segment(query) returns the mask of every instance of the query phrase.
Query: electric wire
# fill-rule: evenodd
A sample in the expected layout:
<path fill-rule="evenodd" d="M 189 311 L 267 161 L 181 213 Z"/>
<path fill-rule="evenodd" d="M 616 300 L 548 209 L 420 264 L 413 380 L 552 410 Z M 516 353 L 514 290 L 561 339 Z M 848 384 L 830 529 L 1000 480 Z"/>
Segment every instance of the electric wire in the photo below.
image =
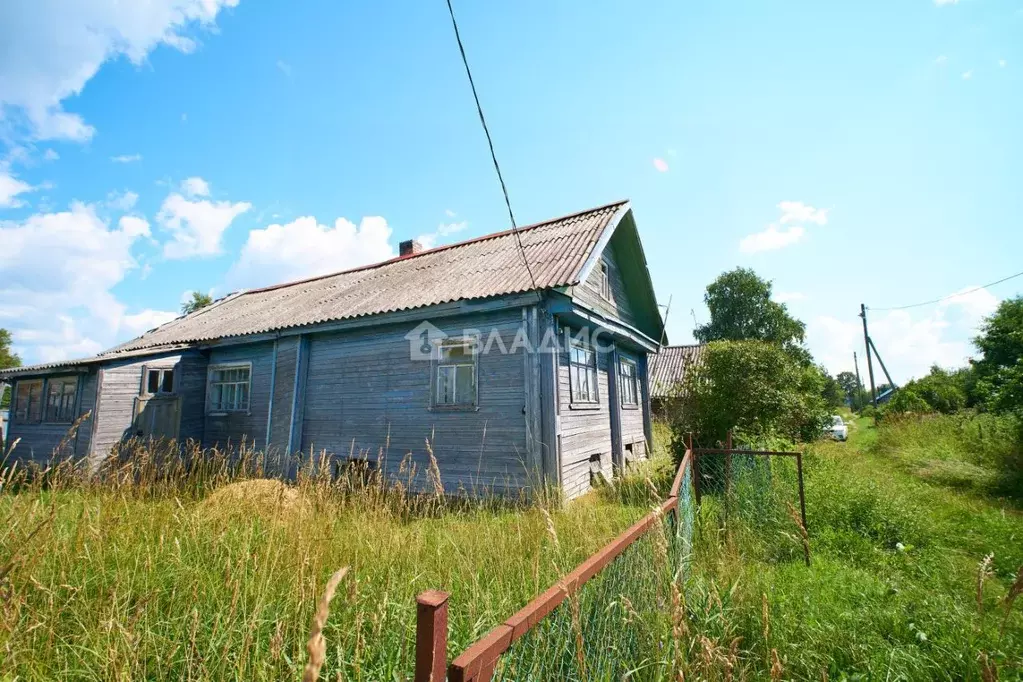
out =
<path fill-rule="evenodd" d="M 534 291 L 539 295 L 539 291 L 518 230 L 505 181 L 497 159 L 492 138 L 485 118 L 460 34 L 459 28 L 455 16 L 451 0 L 446 0 L 458 47 L 475 102 L 478 115 L 487 140 L 492 161 L 499 180 L 515 238 Z"/>
<path fill-rule="evenodd" d="M 964 291 L 958 292 L 939 298 L 903 306 L 887 307 L 879 307 L 867 306 L 868 309 L 878 311 L 892 311 L 909 309 L 939 303 L 954 298 L 967 295 L 1002 283 L 1023 275 L 1023 271 L 993 282 Z"/>

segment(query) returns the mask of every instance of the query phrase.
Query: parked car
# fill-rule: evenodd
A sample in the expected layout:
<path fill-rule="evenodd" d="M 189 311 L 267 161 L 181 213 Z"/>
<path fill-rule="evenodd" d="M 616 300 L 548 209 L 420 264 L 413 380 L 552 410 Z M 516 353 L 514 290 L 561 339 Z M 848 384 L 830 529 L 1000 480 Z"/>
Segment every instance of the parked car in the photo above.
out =
<path fill-rule="evenodd" d="M 834 415 L 830 424 L 826 430 L 830 437 L 839 441 L 847 441 L 848 429 L 841 416 Z"/>

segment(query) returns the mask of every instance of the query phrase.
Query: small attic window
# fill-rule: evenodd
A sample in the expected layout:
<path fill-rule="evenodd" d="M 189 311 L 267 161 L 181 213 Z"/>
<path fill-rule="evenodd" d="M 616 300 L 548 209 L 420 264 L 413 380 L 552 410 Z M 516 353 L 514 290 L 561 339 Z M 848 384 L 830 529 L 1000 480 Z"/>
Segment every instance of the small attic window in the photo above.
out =
<path fill-rule="evenodd" d="M 608 266 L 605 260 L 601 260 L 599 264 L 600 272 L 600 279 L 599 283 L 600 289 L 600 295 L 606 300 L 611 301 L 611 292 L 609 279 Z"/>

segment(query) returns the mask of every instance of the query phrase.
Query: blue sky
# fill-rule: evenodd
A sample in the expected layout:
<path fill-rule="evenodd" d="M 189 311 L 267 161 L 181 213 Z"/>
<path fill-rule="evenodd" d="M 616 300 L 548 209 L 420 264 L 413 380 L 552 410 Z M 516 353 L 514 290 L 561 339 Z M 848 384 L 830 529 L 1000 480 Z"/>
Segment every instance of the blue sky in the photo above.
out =
<path fill-rule="evenodd" d="M 689 342 L 694 318 L 704 322 L 703 289 L 722 270 L 746 265 L 774 281 L 776 293 L 807 326 L 810 350 L 834 372 L 851 368 L 851 352 L 860 348 L 858 306 L 896 306 L 960 291 L 1020 271 L 1023 234 L 1023 0 L 888 0 L 872 2 L 454 2 L 517 218 L 521 225 L 625 197 L 631 198 L 659 299 L 673 304 L 667 326 L 672 343 Z M 279 4 L 232 0 L 158 0 L 136 7 L 109 0 L 81 0 L 70 10 L 56 0 L 0 6 L 0 156 L 0 326 L 10 328 L 25 362 L 46 361 L 94 353 L 170 318 L 189 289 L 224 292 L 384 259 L 407 237 L 446 243 L 509 227 L 443 1 Z M 1023 287 L 1023 278 L 935 306 L 871 314 L 873 335 L 897 381 L 925 371 L 929 363 L 962 364 L 980 318 Z"/>

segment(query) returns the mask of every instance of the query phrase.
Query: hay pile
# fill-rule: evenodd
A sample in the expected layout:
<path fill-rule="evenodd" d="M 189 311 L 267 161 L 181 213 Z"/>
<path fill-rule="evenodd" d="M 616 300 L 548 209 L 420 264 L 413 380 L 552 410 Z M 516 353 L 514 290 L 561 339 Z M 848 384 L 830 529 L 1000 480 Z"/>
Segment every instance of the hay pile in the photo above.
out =
<path fill-rule="evenodd" d="M 302 516 L 312 512 L 312 505 L 301 494 L 299 490 L 278 480 L 262 479 L 256 479 L 233 483 L 217 489 L 199 504 L 198 510 L 205 516 L 216 518 L 226 518 L 239 516 L 246 517 L 258 516 L 267 519 L 283 519 L 295 516 Z"/>

